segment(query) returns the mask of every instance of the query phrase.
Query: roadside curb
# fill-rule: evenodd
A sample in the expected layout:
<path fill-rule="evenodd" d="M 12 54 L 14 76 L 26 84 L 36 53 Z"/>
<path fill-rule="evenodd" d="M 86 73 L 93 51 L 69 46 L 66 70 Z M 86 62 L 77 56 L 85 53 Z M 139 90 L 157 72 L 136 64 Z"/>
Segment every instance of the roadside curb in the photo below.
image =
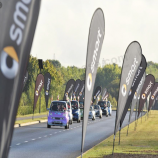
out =
<path fill-rule="evenodd" d="M 47 118 L 46 120 L 39 120 L 32 122 L 25 123 L 19 124 L 15 124 L 14 127 L 15 128 L 26 126 L 35 124 L 47 122 Z"/>

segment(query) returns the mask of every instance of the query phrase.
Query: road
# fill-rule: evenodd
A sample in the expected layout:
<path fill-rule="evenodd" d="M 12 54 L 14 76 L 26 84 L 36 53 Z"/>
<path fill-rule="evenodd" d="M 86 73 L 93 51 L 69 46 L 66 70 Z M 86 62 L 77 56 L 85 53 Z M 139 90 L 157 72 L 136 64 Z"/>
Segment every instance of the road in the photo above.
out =
<path fill-rule="evenodd" d="M 15 128 L 13 136 L 13 138 L 10 149 L 9 158 L 74 158 L 80 155 L 81 143 L 81 141 L 82 123 L 79 123 L 75 122 L 71 125 L 69 130 L 66 130 L 62 127 L 51 127 L 51 129 L 47 129 L 46 127 L 46 123 L 42 123 L 23 127 L 17 128 Z M 86 136 L 84 148 L 84 152 L 86 151 L 106 138 L 113 134 L 114 128 L 115 117 L 116 111 L 113 111 L 113 115 L 108 117 L 103 116 L 102 120 L 98 118 L 97 117 L 95 121 L 89 120 L 88 123 Z M 127 125 L 129 115 L 127 113 L 125 120 L 123 124 L 123 127 Z M 133 121 L 135 117 L 135 113 L 133 113 L 132 120 Z"/>

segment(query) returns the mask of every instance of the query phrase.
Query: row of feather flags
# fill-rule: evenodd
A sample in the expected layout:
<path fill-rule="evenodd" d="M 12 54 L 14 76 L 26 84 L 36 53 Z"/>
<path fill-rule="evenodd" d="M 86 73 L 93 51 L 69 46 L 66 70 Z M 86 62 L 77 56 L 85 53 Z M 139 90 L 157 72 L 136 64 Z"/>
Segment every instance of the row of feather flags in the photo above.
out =
<path fill-rule="evenodd" d="M 136 113 L 137 117 L 138 118 L 140 114 L 143 109 L 144 105 L 146 102 L 148 97 L 150 98 L 149 100 L 148 111 L 151 111 L 150 110 L 153 105 L 156 98 L 158 94 L 158 83 L 155 82 L 155 77 L 151 74 L 146 75 L 145 71 L 147 66 L 146 60 L 144 54 L 143 56 L 141 46 L 137 41 L 133 41 L 135 42 L 130 43 L 125 53 L 122 69 L 122 71 L 119 90 L 119 94 L 117 108 L 116 118 L 114 131 L 113 152 L 114 152 L 115 137 L 118 130 L 120 131 L 124 120 L 129 108 L 131 108 L 129 118 L 129 123 L 130 125 L 132 115 L 136 104 L 138 107 L 138 113 Z"/>

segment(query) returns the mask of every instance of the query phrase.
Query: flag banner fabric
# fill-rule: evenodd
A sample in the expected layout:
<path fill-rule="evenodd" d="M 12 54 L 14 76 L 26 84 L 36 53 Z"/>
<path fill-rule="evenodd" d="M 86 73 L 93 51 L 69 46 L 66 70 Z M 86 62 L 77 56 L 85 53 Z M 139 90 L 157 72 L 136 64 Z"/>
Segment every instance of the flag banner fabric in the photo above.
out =
<path fill-rule="evenodd" d="M 138 98 L 140 97 L 140 94 L 145 81 L 146 75 L 145 71 L 143 75 L 143 76 L 139 84 L 135 93 L 132 101 L 130 113 L 129 122 L 130 124 L 131 119 L 134 109 L 135 106 L 137 102 L 139 102 Z M 137 107 L 136 110 L 137 112 Z"/>
<path fill-rule="evenodd" d="M 144 73 L 146 69 L 147 65 L 146 60 L 143 54 L 142 56 L 142 60 L 140 65 L 134 78 L 129 94 L 124 110 L 122 115 L 120 123 L 120 126 L 121 128 L 125 117 L 127 113 L 129 108 L 130 108 L 130 103 L 131 105 L 132 100 L 137 88 Z"/>
<path fill-rule="evenodd" d="M 74 85 L 75 87 L 75 80 L 74 79 L 70 79 L 67 83 L 65 90 L 65 91 L 64 95 L 63 100 L 67 100 L 69 96 L 72 92 L 73 90 Z"/>
<path fill-rule="evenodd" d="M 79 97 L 79 101 L 83 101 L 84 99 L 83 100 L 84 95 L 85 85 L 85 80 L 82 80 L 79 88 L 78 91 L 79 95 L 78 93 Z"/>
<path fill-rule="evenodd" d="M 23 90 L 25 86 L 28 79 L 28 72 L 27 70 L 25 76 L 24 74 L 23 85 Z"/>
<path fill-rule="evenodd" d="M 0 21 L 1 19 L 0 28 L 0 130 L 0 158 L 7 158 L 8 156 L 9 148 L 12 136 L 18 107 L 20 98 L 22 93 L 24 76 L 26 71 L 33 39 L 38 17 L 40 6 L 40 0 L 1 0 L 2 6 L 0 13 Z"/>
<path fill-rule="evenodd" d="M 46 106 L 46 110 L 48 107 L 48 105 L 49 93 L 51 81 L 51 76 L 49 72 L 47 72 L 46 74 L 45 72 L 44 79 L 44 86 L 45 96 Z"/>
<path fill-rule="evenodd" d="M 158 95 L 158 82 L 156 82 L 151 92 L 150 100 L 149 101 L 149 105 L 148 110 L 149 112 L 153 104 L 155 99 Z"/>
<path fill-rule="evenodd" d="M 44 85 L 44 76 L 42 74 L 38 74 L 36 80 L 35 86 L 34 97 L 34 101 L 33 112 L 33 114 L 36 107 L 36 104 L 38 100 L 38 98 L 40 95 L 42 89 Z"/>
<path fill-rule="evenodd" d="M 155 79 L 153 75 L 149 74 L 148 76 L 147 74 L 142 90 L 140 96 L 139 106 L 138 111 L 138 118 L 139 116 L 139 115 L 142 110 L 144 106 L 145 101 L 146 103 L 147 98 L 151 91 L 154 86 L 155 82 Z"/>
<path fill-rule="evenodd" d="M 105 87 L 104 90 L 102 92 L 102 100 L 104 100 L 104 98 L 107 92 L 107 89 Z"/>
<path fill-rule="evenodd" d="M 99 86 L 97 86 L 94 92 L 93 97 L 93 104 L 97 98 L 101 93 L 101 89 L 103 89 Z"/>
<path fill-rule="evenodd" d="M 91 100 L 94 86 L 96 75 L 100 57 L 101 50 L 103 42 L 105 31 L 105 24 L 104 15 L 102 9 L 98 8 L 94 13 L 92 18 L 89 30 L 88 44 L 87 48 L 86 67 L 85 87 L 85 91 L 84 108 L 84 115 L 82 133 L 82 137 L 81 150 L 81 154 L 83 151 L 84 143 L 86 132 L 88 118 L 89 110 L 91 104 Z"/>
<path fill-rule="evenodd" d="M 109 97 L 109 93 L 107 92 L 103 99 L 103 101 L 107 99 Z"/>
<path fill-rule="evenodd" d="M 132 41 L 134 42 L 130 43 L 126 50 L 124 57 L 124 58 L 121 75 L 120 84 L 119 93 L 117 109 L 116 116 L 114 132 L 114 136 L 115 136 L 120 124 L 120 122 L 127 99 L 129 95 L 130 90 L 133 82 L 133 80 L 138 69 L 140 65 L 142 57 L 142 50 L 140 44 L 136 41 Z"/>
<path fill-rule="evenodd" d="M 73 89 L 73 97 L 76 96 L 77 96 L 79 88 L 80 88 L 81 80 L 79 79 L 77 79 L 75 83 L 75 85 Z"/>

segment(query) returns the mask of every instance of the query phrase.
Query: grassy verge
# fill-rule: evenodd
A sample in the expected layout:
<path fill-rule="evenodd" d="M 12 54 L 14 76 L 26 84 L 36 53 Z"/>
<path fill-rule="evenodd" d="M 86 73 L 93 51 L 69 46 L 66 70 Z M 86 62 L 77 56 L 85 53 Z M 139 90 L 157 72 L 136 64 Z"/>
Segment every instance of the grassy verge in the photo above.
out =
<path fill-rule="evenodd" d="M 26 117 L 33 116 L 33 114 L 30 114 L 26 115 L 19 115 L 15 116 L 18 118 L 19 117 Z M 35 113 L 34 116 L 45 115 L 47 115 L 48 112 L 44 112 L 42 113 L 38 114 L 40 113 Z"/>
<path fill-rule="evenodd" d="M 15 124 L 19 124 L 31 122 L 42 120 L 48 119 L 46 118 L 48 117 L 43 117 L 41 118 L 34 118 L 34 120 L 31 119 L 23 120 L 16 121 Z"/>
<path fill-rule="evenodd" d="M 145 122 L 145 117 L 147 116 L 143 116 L 141 124 L 141 117 L 138 121 L 137 127 L 135 131 L 134 129 L 135 125 L 135 122 L 131 123 L 129 129 L 129 134 L 130 135 L 126 136 L 127 131 L 127 127 L 123 128 L 121 132 L 121 143 L 122 144 L 118 145 L 118 134 L 116 135 L 115 146 L 115 153 L 121 153 L 140 154 L 158 154 L 158 124 L 157 126 L 158 120 L 158 111 L 151 111 L 148 118 Z M 93 157 L 102 158 L 106 155 L 110 155 L 112 153 L 113 141 L 113 136 L 111 136 L 105 140 L 91 149 L 83 155 L 83 158 L 95 158 Z"/>

